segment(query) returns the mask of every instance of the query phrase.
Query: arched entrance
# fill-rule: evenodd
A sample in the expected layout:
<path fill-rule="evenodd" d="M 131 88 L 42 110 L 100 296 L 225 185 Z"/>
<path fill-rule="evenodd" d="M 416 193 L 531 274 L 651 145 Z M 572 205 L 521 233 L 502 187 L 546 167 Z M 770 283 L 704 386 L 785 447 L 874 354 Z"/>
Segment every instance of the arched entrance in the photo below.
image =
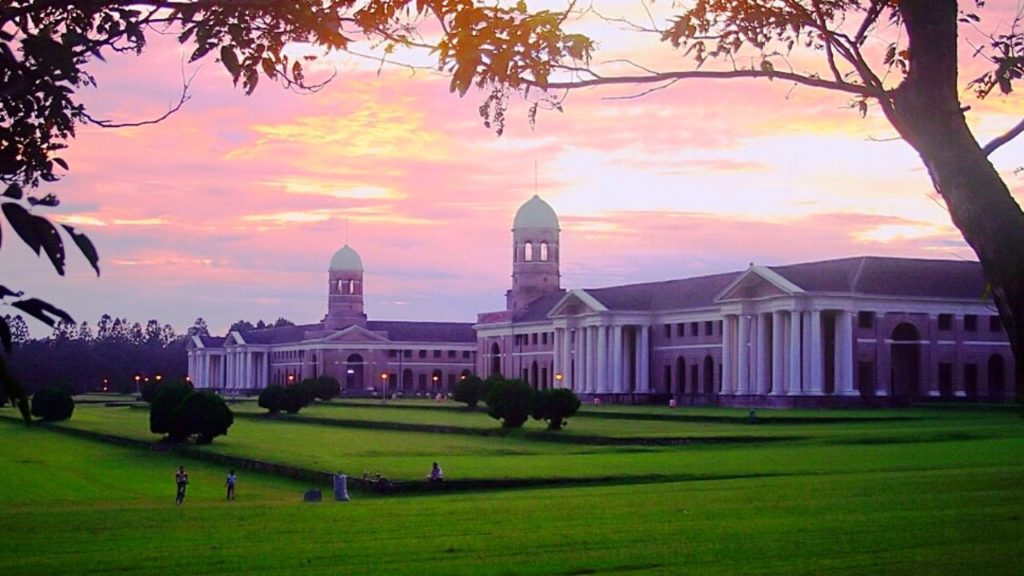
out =
<path fill-rule="evenodd" d="M 918 330 L 912 323 L 901 323 L 894 328 L 891 335 L 891 388 L 893 397 L 909 401 L 919 396 L 920 392 L 920 338 Z"/>
<path fill-rule="evenodd" d="M 714 381 L 714 361 L 711 355 L 706 355 L 703 364 L 703 393 L 709 395 L 713 393 Z"/>
<path fill-rule="evenodd" d="M 443 375 L 441 369 L 434 369 L 431 375 L 430 388 L 431 393 L 434 394 L 438 393 L 443 383 L 442 382 Z"/>
<path fill-rule="evenodd" d="M 998 354 L 993 354 L 989 359 L 987 365 L 987 374 L 988 394 L 990 399 L 995 400 L 1003 400 L 1005 393 L 1005 370 L 1003 357 Z"/>
<path fill-rule="evenodd" d="M 490 352 L 491 356 L 490 375 L 501 375 L 501 350 L 497 342 L 492 343 Z"/>
<path fill-rule="evenodd" d="M 403 370 L 401 379 L 400 388 L 403 393 L 412 393 L 414 375 L 413 377 L 413 371 L 407 368 Z"/>
<path fill-rule="evenodd" d="M 345 381 L 345 385 L 346 389 L 365 389 L 364 372 L 365 365 L 362 356 L 358 354 L 350 354 L 346 360 Z"/>

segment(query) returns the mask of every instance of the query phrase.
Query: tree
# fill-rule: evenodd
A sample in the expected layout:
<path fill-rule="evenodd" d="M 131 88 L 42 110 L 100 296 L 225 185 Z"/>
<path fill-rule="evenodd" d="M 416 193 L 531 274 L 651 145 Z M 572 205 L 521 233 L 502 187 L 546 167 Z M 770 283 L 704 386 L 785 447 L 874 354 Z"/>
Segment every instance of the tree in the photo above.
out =
<path fill-rule="evenodd" d="M 522 380 L 502 380 L 495 382 L 490 389 L 486 398 L 486 402 L 489 408 L 489 416 L 500 421 L 503 428 L 520 428 L 528 420 L 531 401 L 535 390 Z"/>
<path fill-rule="evenodd" d="M 193 388 L 189 382 L 174 382 L 162 385 L 150 404 L 150 431 L 156 434 L 165 434 L 170 442 L 181 442 L 188 438 L 188 431 L 180 417 L 180 409 L 184 402 L 193 392 Z"/>
<path fill-rule="evenodd" d="M 240 320 L 235 322 L 229 327 L 229 331 L 249 331 L 255 329 L 255 326 L 251 322 L 244 320 Z"/>
<path fill-rule="evenodd" d="M 314 394 L 315 398 L 326 401 L 336 397 L 340 394 L 341 389 L 340 384 L 337 379 L 331 376 L 321 376 L 316 378 L 312 385 L 312 390 Z"/>
<path fill-rule="evenodd" d="M 469 375 L 459 380 L 455 385 L 452 392 L 452 398 L 458 402 L 465 403 L 469 409 L 474 409 L 483 397 L 484 385 L 484 381 L 475 375 Z"/>
<path fill-rule="evenodd" d="M 205 321 L 202 317 L 197 318 L 192 327 L 188 328 L 187 334 L 189 337 L 196 336 L 209 336 L 209 330 Z"/>
<path fill-rule="evenodd" d="M 532 398 L 530 406 L 530 415 L 536 420 L 544 420 L 548 425 L 548 430 L 560 430 L 563 426 L 565 419 L 575 414 L 581 405 L 580 400 L 572 390 L 565 388 L 552 388 L 538 391 Z"/>

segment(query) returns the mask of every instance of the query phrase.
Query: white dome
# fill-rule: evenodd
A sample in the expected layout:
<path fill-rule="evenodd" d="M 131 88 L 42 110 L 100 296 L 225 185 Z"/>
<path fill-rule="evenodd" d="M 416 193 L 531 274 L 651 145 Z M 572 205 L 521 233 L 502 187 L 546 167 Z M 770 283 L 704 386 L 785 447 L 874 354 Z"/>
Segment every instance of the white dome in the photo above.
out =
<path fill-rule="evenodd" d="M 335 253 L 331 260 L 330 266 L 330 270 L 339 271 L 348 271 L 363 272 L 363 265 L 361 259 L 357 252 L 347 245 L 345 245 Z"/>
<path fill-rule="evenodd" d="M 537 228 L 559 230 L 558 218 L 551 206 L 537 195 L 535 195 L 520 207 L 514 219 L 513 230 L 524 228 Z"/>

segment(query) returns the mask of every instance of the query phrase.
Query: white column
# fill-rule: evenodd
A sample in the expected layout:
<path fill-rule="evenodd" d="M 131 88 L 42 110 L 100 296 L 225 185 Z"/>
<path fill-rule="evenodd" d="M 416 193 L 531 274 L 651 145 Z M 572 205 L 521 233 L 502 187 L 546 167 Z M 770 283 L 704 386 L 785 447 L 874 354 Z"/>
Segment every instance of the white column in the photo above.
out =
<path fill-rule="evenodd" d="M 733 393 L 734 388 L 733 381 L 734 373 L 733 365 L 736 354 L 734 340 L 734 329 L 733 331 L 734 315 L 726 315 L 723 317 L 722 330 L 722 373 L 720 394 L 724 395 Z"/>
<path fill-rule="evenodd" d="M 750 329 L 748 316 L 741 314 L 738 321 L 739 327 L 737 341 L 737 348 L 738 374 L 737 385 L 734 390 L 736 394 L 740 395 L 748 393 L 749 385 L 749 370 L 750 366 L 749 335 Z"/>
<path fill-rule="evenodd" d="M 553 372 L 551 376 L 553 381 L 554 374 L 561 372 L 561 362 L 562 360 L 560 351 L 561 345 L 561 340 L 559 336 L 560 329 L 555 328 L 553 332 L 552 351 L 552 370 Z M 545 383 L 546 386 L 549 383 Z"/>
<path fill-rule="evenodd" d="M 853 384 L 853 339 L 852 316 L 849 311 L 844 310 L 837 315 L 835 326 L 835 349 L 836 353 L 835 364 L 835 394 L 841 396 L 853 396 L 857 394 Z"/>
<path fill-rule="evenodd" d="M 623 373 L 623 328 L 620 324 L 612 327 L 612 390 L 617 393 L 625 392 Z"/>
<path fill-rule="evenodd" d="M 572 344 L 570 339 L 571 333 L 568 327 L 567 327 L 562 330 L 562 371 L 563 379 L 561 385 L 562 387 L 571 388 L 571 364 L 572 356 L 571 352 Z"/>
<path fill-rule="evenodd" d="M 597 341 L 598 327 L 592 326 L 587 329 L 588 333 L 587 338 L 587 390 L 593 393 L 598 393 L 598 368 Z"/>
<path fill-rule="evenodd" d="M 803 369 L 801 362 L 801 339 L 802 313 L 798 311 L 792 311 L 790 314 L 789 329 L 790 333 L 789 344 L 789 383 L 787 391 L 787 395 L 796 396 L 802 394 L 801 385 L 801 380 Z"/>
<path fill-rule="evenodd" d="M 608 348 L 608 326 L 597 326 L 598 335 L 597 342 L 597 351 L 596 358 L 598 363 L 597 388 L 598 392 L 606 393 L 610 391 L 608 365 L 610 360 L 610 356 Z"/>
<path fill-rule="evenodd" d="M 824 378 L 823 367 L 823 349 L 822 334 L 821 311 L 817 310 L 812 310 L 810 314 L 811 320 L 810 333 L 810 356 L 809 361 L 810 371 L 809 392 L 813 395 L 821 395 L 823 392 L 823 382 Z"/>
<path fill-rule="evenodd" d="M 637 392 L 642 393 L 648 393 L 650 389 L 649 375 L 650 373 L 649 367 L 650 355 L 650 328 L 644 325 L 639 327 L 640 334 L 638 346 L 638 354 L 639 360 L 638 365 Z"/>
<path fill-rule="evenodd" d="M 583 343 L 585 329 L 578 327 L 574 331 L 575 342 L 574 345 L 574 351 L 575 355 L 572 374 L 573 390 L 579 393 L 584 391 L 583 384 L 583 375 L 585 372 L 583 365 Z"/>
<path fill-rule="evenodd" d="M 768 345 L 767 324 L 766 315 L 762 313 L 758 313 L 755 318 L 756 334 L 756 346 L 754 354 L 756 364 L 755 375 L 751 392 L 758 395 L 765 394 L 770 381 L 769 375 L 767 349 Z"/>
<path fill-rule="evenodd" d="M 269 370 L 270 352 L 268 351 L 263 353 L 262 369 L 262 373 L 259 384 L 261 388 L 265 388 L 269 383 Z"/>
<path fill-rule="evenodd" d="M 785 368 L 786 357 L 785 350 L 785 322 L 786 315 L 781 311 L 775 311 L 772 317 L 772 372 L 771 387 L 770 391 L 772 395 L 780 395 L 784 393 Z"/>

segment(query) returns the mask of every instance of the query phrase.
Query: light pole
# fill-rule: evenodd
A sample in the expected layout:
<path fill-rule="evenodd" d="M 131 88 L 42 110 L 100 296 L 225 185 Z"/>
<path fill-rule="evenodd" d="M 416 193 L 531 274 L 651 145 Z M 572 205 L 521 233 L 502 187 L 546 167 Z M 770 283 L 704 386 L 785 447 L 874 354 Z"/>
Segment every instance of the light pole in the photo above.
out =
<path fill-rule="evenodd" d="M 561 388 L 562 386 L 562 382 L 564 378 L 563 373 L 559 372 L 554 375 L 554 378 L 556 382 L 556 388 Z"/>
<path fill-rule="evenodd" d="M 439 392 L 438 388 L 439 376 L 435 374 L 432 377 L 433 386 L 433 390 L 435 394 Z"/>
<path fill-rule="evenodd" d="M 386 404 L 387 396 L 387 388 L 388 374 L 385 372 L 381 372 L 380 377 L 382 385 L 382 403 Z"/>
<path fill-rule="evenodd" d="M 140 385 L 141 375 L 137 373 L 134 377 L 134 378 L 136 385 L 136 394 L 138 395 L 140 392 Z"/>

